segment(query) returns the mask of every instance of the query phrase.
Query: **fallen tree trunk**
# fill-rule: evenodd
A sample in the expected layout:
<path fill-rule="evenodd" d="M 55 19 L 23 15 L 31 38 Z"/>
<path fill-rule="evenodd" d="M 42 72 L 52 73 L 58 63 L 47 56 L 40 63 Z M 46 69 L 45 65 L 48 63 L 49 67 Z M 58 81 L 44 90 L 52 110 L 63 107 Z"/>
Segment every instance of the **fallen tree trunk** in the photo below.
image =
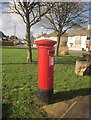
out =
<path fill-rule="evenodd" d="M 75 73 L 78 75 L 82 76 L 87 75 L 91 75 L 91 62 L 83 61 L 76 61 L 75 69 Z"/>

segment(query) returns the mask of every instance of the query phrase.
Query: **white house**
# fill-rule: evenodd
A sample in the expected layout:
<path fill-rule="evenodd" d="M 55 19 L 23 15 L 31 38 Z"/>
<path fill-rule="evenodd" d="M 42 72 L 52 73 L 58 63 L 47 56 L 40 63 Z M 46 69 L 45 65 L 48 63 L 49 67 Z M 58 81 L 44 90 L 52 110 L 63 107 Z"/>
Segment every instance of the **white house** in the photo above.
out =
<path fill-rule="evenodd" d="M 66 34 L 65 32 L 61 37 L 60 40 L 61 38 L 60 43 L 60 52 L 62 49 L 64 45 L 65 47 L 65 43 L 67 43 L 67 45 L 70 51 L 71 50 L 87 50 L 88 52 L 88 49 L 91 50 L 91 28 L 88 29 L 88 26 L 87 28 L 83 28 L 78 26 L 74 26 L 74 27 L 68 30 Z M 36 38 L 36 40 L 47 39 L 49 39 L 57 41 L 57 33 L 55 32 L 51 32 L 53 33 L 45 34 L 47 33 L 42 33 L 41 35 Z"/>
<path fill-rule="evenodd" d="M 91 51 L 91 42 L 90 44 L 91 38 L 91 31 L 90 33 L 91 29 L 79 27 L 77 26 L 74 27 L 67 31 L 68 35 L 68 40 L 67 44 L 69 48 L 69 50 L 83 50 L 81 49 L 87 50 L 87 43 L 89 40 L 90 45 L 90 48 L 89 48 Z M 89 36 L 89 39 L 88 38 Z"/>

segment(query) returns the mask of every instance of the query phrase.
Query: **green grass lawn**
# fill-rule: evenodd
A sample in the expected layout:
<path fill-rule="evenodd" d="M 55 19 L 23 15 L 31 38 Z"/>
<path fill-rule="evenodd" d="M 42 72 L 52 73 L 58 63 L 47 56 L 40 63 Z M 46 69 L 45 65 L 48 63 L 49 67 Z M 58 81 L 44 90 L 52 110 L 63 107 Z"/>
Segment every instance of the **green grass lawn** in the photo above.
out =
<path fill-rule="evenodd" d="M 2 90 L 3 96 L 2 94 L 3 102 L 3 117 L 10 118 L 42 118 L 46 117 L 46 114 L 41 110 L 41 106 L 44 105 L 38 100 L 37 95 L 37 89 L 38 91 L 37 84 L 37 74 L 38 76 L 37 69 L 38 69 L 37 62 L 37 50 L 33 50 L 33 62 L 32 64 L 28 64 L 26 63 L 27 51 L 26 49 L 21 49 L 10 47 L 3 47 L 2 52 L 2 73 L 3 77 L 2 84 Z M 77 56 L 66 55 L 58 57 L 55 58 L 54 77 L 54 97 L 55 101 L 59 100 L 59 101 L 63 99 L 64 100 L 74 98 L 78 98 L 76 97 L 87 95 L 87 88 L 89 88 L 89 81 L 90 77 L 88 76 L 81 77 L 76 75 L 74 72 L 75 66 L 75 61 L 77 60 L 81 60 L 81 58 Z"/>

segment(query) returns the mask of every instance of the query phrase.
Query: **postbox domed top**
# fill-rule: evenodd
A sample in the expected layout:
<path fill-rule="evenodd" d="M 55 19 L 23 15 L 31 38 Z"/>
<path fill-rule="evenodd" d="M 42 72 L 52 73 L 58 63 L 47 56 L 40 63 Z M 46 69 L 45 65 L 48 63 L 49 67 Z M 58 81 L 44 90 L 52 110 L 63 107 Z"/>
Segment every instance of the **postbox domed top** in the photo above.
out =
<path fill-rule="evenodd" d="M 38 45 L 43 45 L 46 46 L 44 45 L 52 46 L 56 44 L 56 41 L 48 39 L 43 39 L 41 40 L 37 40 L 34 42 Z"/>

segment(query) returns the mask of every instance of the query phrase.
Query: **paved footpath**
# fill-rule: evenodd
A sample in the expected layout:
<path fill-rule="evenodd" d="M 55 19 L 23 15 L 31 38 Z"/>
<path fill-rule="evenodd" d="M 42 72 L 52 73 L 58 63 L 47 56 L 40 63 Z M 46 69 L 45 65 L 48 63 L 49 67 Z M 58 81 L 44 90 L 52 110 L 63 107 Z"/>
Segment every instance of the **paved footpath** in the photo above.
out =
<path fill-rule="evenodd" d="M 90 102 L 91 99 L 89 99 L 89 96 L 86 96 L 84 97 L 80 100 L 76 103 L 78 104 L 75 104 L 73 108 L 68 112 L 67 111 L 67 115 L 66 113 L 63 118 L 88 118 L 90 120 L 91 118 L 91 105 L 90 107 L 91 101 Z"/>
<path fill-rule="evenodd" d="M 91 100 L 90 102 L 91 98 L 90 98 L 91 96 L 86 96 L 84 97 L 83 97 L 76 101 L 74 101 L 74 99 L 62 102 L 55 103 L 50 105 L 47 105 L 43 106 L 44 112 L 45 110 L 48 116 L 48 118 L 60 118 L 58 119 L 65 118 L 70 118 L 68 119 L 73 118 L 82 118 L 84 120 L 84 119 L 91 120 Z"/>

